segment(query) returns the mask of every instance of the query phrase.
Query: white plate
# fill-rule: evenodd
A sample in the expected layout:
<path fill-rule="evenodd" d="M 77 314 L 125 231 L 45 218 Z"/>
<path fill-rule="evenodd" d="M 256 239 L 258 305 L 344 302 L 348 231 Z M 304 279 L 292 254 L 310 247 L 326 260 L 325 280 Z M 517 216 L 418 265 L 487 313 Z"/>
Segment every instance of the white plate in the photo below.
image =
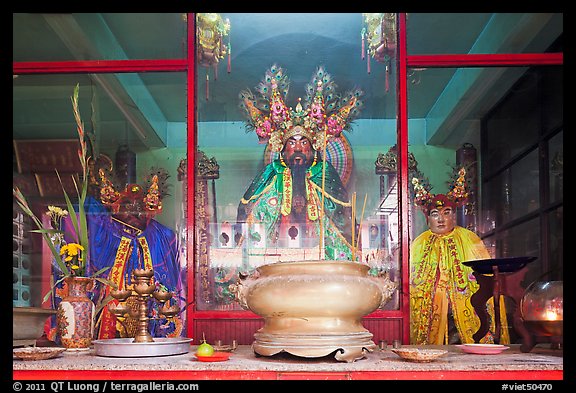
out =
<path fill-rule="evenodd" d="M 494 344 L 461 344 L 455 346 L 459 348 L 464 352 L 471 354 L 491 355 L 495 354 L 499 354 L 510 348 L 504 345 Z"/>
<path fill-rule="evenodd" d="M 50 359 L 55 357 L 67 350 L 65 348 L 55 347 L 26 347 L 22 348 L 17 348 L 13 349 L 13 355 L 18 358 L 24 360 L 41 360 Z"/>
<path fill-rule="evenodd" d="M 398 348 L 396 349 L 391 349 L 391 351 L 395 353 L 402 358 L 411 361 L 424 363 L 433 361 L 449 352 L 445 350 L 430 349 L 412 348 Z"/>

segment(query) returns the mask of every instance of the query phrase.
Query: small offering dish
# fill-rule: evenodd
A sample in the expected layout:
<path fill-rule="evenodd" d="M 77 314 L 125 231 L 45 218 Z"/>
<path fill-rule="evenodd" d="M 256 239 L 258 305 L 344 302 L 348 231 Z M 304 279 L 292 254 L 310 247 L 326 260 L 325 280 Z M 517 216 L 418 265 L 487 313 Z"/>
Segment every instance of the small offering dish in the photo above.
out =
<path fill-rule="evenodd" d="M 406 347 L 402 348 L 395 348 L 390 350 L 395 353 L 402 358 L 409 361 L 423 363 L 431 362 L 448 353 L 447 350 L 434 349 L 416 348 L 409 348 Z"/>

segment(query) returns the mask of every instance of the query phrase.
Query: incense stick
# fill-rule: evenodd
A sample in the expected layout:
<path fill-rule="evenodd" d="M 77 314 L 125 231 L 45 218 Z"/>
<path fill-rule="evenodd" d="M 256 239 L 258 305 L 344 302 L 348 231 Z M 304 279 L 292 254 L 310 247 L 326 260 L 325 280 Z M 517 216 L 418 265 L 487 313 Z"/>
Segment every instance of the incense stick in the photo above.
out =
<path fill-rule="evenodd" d="M 355 247 L 359 247 L 360 245 L 360 241 L 362 230 L 362 226 L 365 209 L 367 200 L 367 194 L 365 194 L 365 196 L 362 210 L 361 214 L 361 218 L 358 231 L 359 233 L 357 239 L 357 246 Z"/>
<path fill-rule="evenodd" d="M 356 260 L 355 259 L 355 238 L 356 218 L 356 193 L 355 191 L 352 195 L 352 239 L 351 237 L 352 243 L 351 251 L 352 253 L 352 261 Z"/>
<path fill-rule="evenodd" d="M 324 225 L 323 221 L 324 215 L 325 190 L 326 161 L 327 132 L 327 127 L 324 127 L 324 132 L 323 151 L 322 156 L 323 160 L 322 173 L 322 188 L 321 207 L 319 219 L 320 221 L 320 226 L 319 249 L 319 259 L 322 260 L 324 259 L 324 245 L 323 247 L 324 239 Z"/>

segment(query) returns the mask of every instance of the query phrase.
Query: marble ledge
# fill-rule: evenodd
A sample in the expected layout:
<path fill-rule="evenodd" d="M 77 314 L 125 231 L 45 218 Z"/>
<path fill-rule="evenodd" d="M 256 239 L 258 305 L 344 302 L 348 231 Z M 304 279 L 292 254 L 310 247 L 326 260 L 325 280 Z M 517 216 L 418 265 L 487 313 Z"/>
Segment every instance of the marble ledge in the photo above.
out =
<path fill-rule="evenodd" d="M 404 360 L 388 349 L 375 351 L 367 354 L 365 358 L 350 363 L 337 361 L 333 356 L 317 358 L 304 358 L 282 353 L 268 357 L 255 355 L 250 346 L 239 346 L 231 355 L 229 360 L 221 362 L 199 362 L 194 355 L 197 346 L 191 346 L 188 354 L 155 357 L 125 358 L 96 356 L 92 350 L 80 352 L 66 352 L 53 359 L 35 361 L 13 358 L 13 370 L 42 371 L 54 370 L 81 371 L 85 370 L 146 371 L 188 371 L 210 370 L 215 371 L 264 371 L 287 372 L 329 372 L 404 371 L 504 371 L 532 370 L 537 371 L 563 370 L 563 350 L 551 350 L 548 345 L 539 344 L 528 353 L 522 353 L 517 345 L 510 345 L 510 349 L 496 355 L 480 355 L 463 353 L 460 349 L 454 346 L 426 346 L 426 348 L 447 349 L 448 354 L 430 363 L 417 363 Z"/>

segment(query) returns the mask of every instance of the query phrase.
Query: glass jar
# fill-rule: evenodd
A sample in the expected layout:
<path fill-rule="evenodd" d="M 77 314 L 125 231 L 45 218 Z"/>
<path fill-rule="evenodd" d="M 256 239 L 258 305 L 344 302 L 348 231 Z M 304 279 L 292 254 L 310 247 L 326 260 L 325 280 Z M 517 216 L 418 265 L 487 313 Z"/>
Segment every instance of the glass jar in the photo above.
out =
<path fill-rule="evenodd" d="M 539 336 L 561 336 L 563 333 L 563 281 L 538 281 L 531 284 L 526 290 L 520 304 L 522 318 L 527 329 L 533 334 Z"/>

